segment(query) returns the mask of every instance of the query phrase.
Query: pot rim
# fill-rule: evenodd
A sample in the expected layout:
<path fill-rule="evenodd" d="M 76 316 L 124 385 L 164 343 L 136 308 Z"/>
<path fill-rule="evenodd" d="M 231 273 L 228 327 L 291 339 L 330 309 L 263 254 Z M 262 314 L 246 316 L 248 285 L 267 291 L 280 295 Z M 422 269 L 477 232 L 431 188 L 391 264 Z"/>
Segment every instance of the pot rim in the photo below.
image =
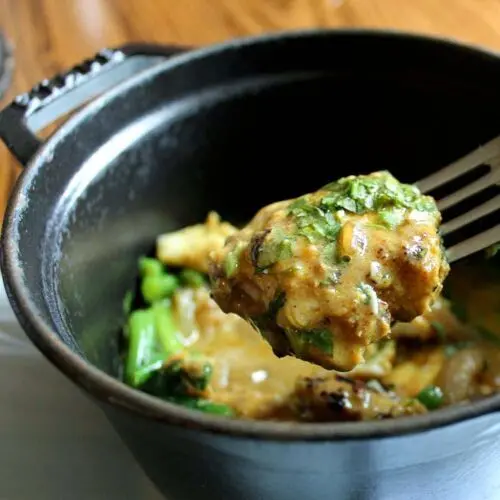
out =
<path fill-rule="evenodd" d="M 308 29 L 282 31 L 276 33 L 239 38 L 182 53 L 120 84 L 91 102 L 60 127 L 51 138 L 38 150 L 21 175 L 11 194 L 5 214 L 1 242 L 1 265 L 6 291 L 18 319 L 29 338 L 45 357 L 78 386 L 98 400 L 144 418 L 192 429 L 242 438 L 281 441 L 331 441 L 393 437 L 422 432 L 467 420 L 498 410 L 500 406 L 500 394 L 473 403 L 449 407 L 422 415 L 389 420 L 360 422 L 306 423 L 292 423 L 230 419 L 211 415 L 182 407 L 136 390 L 85 361 L 65 345 L 42 316 L 31 297 L 29 288 L 25 282 L 21 262 L 17 250 L 18 225 L 26 202 L 25 193 L 43 165 L 46 154 L 64 136 L 89 114 L 104 106 L 106 101 L 120 94 L 126 89 L 137 85 L 147 77 L 197 58 L 228 49 L 234 50 L 242 46 L 272 42 L 280 39 L 343 36 L 389 37 L 396 41 L 405 39 L 420 43 L 434 43 L 447 45 L 452 49 L 466 51 L 500 60 L 498 53 L 476 45 L 459 42 L 453 39 L 396 30 L 376 29 Z"/>

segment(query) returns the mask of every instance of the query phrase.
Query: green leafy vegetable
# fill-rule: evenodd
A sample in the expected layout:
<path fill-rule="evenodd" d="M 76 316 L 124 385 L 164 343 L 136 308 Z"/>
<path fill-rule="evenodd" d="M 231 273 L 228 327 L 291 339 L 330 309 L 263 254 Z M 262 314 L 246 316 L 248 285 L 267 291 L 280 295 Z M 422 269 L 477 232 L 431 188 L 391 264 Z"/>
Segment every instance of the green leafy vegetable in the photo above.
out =
<path fill-rule="evenodd" d="M 154 312 L 150 309 L 143 310 L 139 309 L 131 313 L 128 319 L 128 350 L 125 369 L 125 377 L 127 382 L 134 387 L 141 385 L 154 370 L 160 368 L 164 357 L 164 355 L 158 345 L 156 333 Z"/>
<path fill-rule="evenodd" d="M 150 276 L 158 276 L 162 275 L 164 271 L 164 267 L 162 263 L 157 259 L 149 257 L 141 257 L 139 260 L 139 271 L 141 277 Z"/>
<path fill-rule="evenodd" d="M 178 328 L 174 320 L 173 313 L 171 307 L 163 305 L 162 303 L 156 303 L 151 307 L 154 317 L 155 325 L 157 337 L 163 348 L 166 357 L 175 355 L 183 350 L 184 346 L 178 336 Z"/>
<path fill-rule="evenodd" d="M 141 279 L 140 288 L 144 301 L 150 306 L 131 311 L 133 304 L 133 293 L 128 293 L 124 301 L 124 311 L 129 316 L 123 332 L 127 345 L 124 368 L 124 380 L 131 386 L 148 393 L 183 406 L 209 413 L 225 416 L 234 416 L 234 410 L 226 405 L 217 403 L 206 399 L 207 391 L 211 379 L 213 368 L 211 361 L 202 355 L 188 351 L 184 345 L 172 308 L 169 298 L 180 285 L 195 288 L 206 283 L 205 275 L 190 269 L 181 269 L 178 277 L 167 273 L 160 261 L 143 256 L 138 263 Z"/>
<path fill-rule="evenodd" d="M 139 388 L 143 391 L 174 403 L 190 408 L 210 413 L 227 416 L 232 416 L 235 412 L 226 405 L 213 402 L 204 397 L 204 392 L 208 388 L 212 374 L 212 365 L 204 356 L 186 353 L 174 359 L 157 371 Z"/>
<path fill-rule="evenodd" d="M 432 385 L 425 387 L 417 396 L 417 398 L 428 410 L 433 410 L 437 409 L 443 404 L 444 398 L 442 391 L 439 387 Z"/>
<path fill-rule="evenodd" d="M 209 384 L 212 374 L 212 364 L 204 357 L 187 353 L 181 357 L 175 359 L 168 364 L 161 372 L 161 379 L 160 383 L 168 386 L 168 392 L 174 394 L 180 395 L 189 394 L 199 394 L 206 390 Z"/>
<path fill-rule="evenodd" d="M 154 302 L 170 297 L 179 286 L 179 281 L 177 277 L 170 274 L 163 273 L 159 275 L 146 275 L 143 279 L 141 285 L 141 292 L 144 299 L 147 303 L 151 304 Z"/>

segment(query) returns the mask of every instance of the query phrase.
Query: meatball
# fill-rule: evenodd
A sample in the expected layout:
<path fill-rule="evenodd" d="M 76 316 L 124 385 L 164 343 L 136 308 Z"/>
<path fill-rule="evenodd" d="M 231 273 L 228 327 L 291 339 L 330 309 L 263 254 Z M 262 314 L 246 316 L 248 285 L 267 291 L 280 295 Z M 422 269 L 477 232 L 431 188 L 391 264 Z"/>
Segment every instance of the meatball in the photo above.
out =
<path fill-rule="evenodd" d="M 409 321 L 427 311 L 438 296 L 449 269 L 438 231 L 441 216 L 433 199 L 420 193 L 416 187 L 400 183 L 389 172 L 377 172 L 369 175 L 345 177 L 318 190 L 295 199 L 277 202 L 260 209 L 247 225 L 227 238 L 225 245 L 212 253 L 209 271 L 214 299 L 225 312 L 238 314 L 253 324 L 269 342 L 278 356 L 292 355 L 330 369 L 349 371 L 363 361 L 367 346 L 388 336 L 393 321 Z"/>

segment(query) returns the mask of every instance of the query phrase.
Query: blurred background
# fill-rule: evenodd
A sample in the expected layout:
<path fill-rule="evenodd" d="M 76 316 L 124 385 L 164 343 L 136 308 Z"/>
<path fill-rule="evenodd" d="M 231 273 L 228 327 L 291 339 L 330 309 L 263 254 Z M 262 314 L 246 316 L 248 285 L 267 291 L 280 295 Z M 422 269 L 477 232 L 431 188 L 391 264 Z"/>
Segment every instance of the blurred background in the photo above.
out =
<path fill-rule="evenodd" d="M 37 82 L 69 67 L 104 47 L 115 46 L 132 41 L 146 41 L 198 46 L 223 41 L 231 38 L 283 30 L 332 27 L 368 27 L 387 28 L 447 36 L 496 49 L 500 49 L 500 0 L 228 0 L 0 0 L 0 32 L 4 33 L 12 47 L 15 65 L 12 82 L 0 103 L 0 108 L 18 93 L 27 90 Z M 2 215 L 8 194 L 18 171 L 14 161 L 0 144 L 0 215 Z M 2 86 L 0 77 L 0 94 Z"/>
<path fill-rule="evenodd" d="M 0 35 L 4 35 L 4 43 L 0 42 L 0 108 L 41 80 L 67 69 L 105 47 L 112 47 L 132 41 L 160 42 L 195 47 L 249 35 L 307 28 L 348 27 L 388 28 L 450 37 L 496 50 L 500 49 L 500 0 L 0 0 Z M 0 473 L 0 500 L 52 499 L 65 498 L 70 490 L 72 499 L 158 499 L 156 492 L 135 465 L 102 416 L 47 363 L 24 338 L 0 288 Z M 4 147 L 0 144 L 0 217 L 19 171 L 17 164 Z"/>

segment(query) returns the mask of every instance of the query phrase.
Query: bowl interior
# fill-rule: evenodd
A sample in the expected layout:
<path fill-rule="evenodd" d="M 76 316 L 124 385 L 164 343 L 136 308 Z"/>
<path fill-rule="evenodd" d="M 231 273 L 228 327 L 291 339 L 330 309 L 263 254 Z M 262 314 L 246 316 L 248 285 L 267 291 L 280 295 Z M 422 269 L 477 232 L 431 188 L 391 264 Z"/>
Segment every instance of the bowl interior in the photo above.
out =
<path fill-rule="evenodd" d="M 223 218 L 240 224 L 264 204 L 313 190 L 341 176 L 387 169 L 404 182 L 413 182 L 458 157 L 497 134 L 500 127 L 500 60 L 493 56 L 441 42 L 400 37 L 332 35 L 288 38 L 209 51 L 190 59 L 190 54 L 147 73 L 82 113 L 55 136 L 51 148 L 40 155 L 22 181 L 27 202 L 17 217 L 18 254 L 26 283 L 41 315 L 67 345 L 108 374 L 120 375 L 119 331 L 124 319 L 121 301 L 135 279 L 137 257 L 152 250 L 159 233 L 203 220 L 211 209 L 219 212 Z"/>

